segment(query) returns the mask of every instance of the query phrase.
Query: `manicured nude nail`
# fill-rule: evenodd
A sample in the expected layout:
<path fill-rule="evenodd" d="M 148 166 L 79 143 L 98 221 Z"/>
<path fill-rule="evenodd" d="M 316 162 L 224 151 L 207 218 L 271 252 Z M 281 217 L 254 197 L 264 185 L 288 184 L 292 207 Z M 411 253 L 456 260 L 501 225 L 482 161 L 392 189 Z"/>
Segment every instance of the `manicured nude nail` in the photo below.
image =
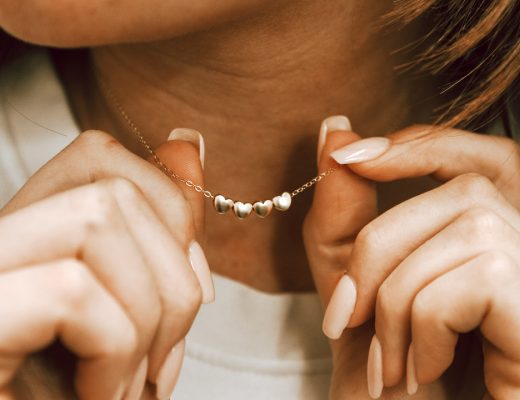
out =
<path fill-rule="evenodd" d="M 332 339 L 338 339 L 348 324 L 355 307 L 357 294 L 355 285 L 351 278 L 347 275 L 343 275 L 339 281 L 332 295 L 326 310 L 323 322 L 323 331 L 326 336 Z"/>
<path fill-rule="evenodd" d="M 215 298 L 215 292 L 210 270 L 208 263 L 201 246 L 197 241 L 192 241 L 188 250 L 190 263 L 199 281 L 202 291 L 203 303 L 205 304 L 213 302 Z"/>
<path fill-rule="evenodd" d="M 368 389 L 370 397 L 374 399 L 378 399 L 381 395 L 383 390 L 383 375 L 382 352 L 381 344 L 376 335 L 374 335 L 371 343 L 368 357 L 367 368 L 367 377 Z"/>
<path fill-rule="evenodd" d="M 327 118 L 323 121 L 321 125 L 318 143 L 317 150 L 317 157 L 318 161 L 319 161 L 324 144 L 325 144 L 328 133 L 334 131 L 351 131 L 351 125 L 349 119 L 345 116 L 332 116 Z"/>
<path fill-rule="evenodd" d="M 187 141 L 191 143 L 196 146 L 199 151 L 199 155 L 202 167 L 204 168 L 205 148 L 204 140 L 202 135 L 197 130 L 185 128 L 176 128 L 169 134 L 168 141 L 176 140 L 180 140 Z"/>
<path fill-rule="evenodd" d="M 156 395 L 158 399 L 169 399 L 174 389 L 178 379 L 182 365 L 185 349 L 185 340 L 183 339 L 173 348 L 167 357 L 163 365 L 159 371 L 156 383 Z"/>
<path fill-rule="evenodd" d="M 141 396 L 143 392 L 146 381 L 146 377 L 148 366 L 148 357 L 145 357 L 140 363 L 132 380 L 125 396 L 123 400 L 137 400 L 141 399 Z"/>
<path fill-rule="evenodd" d="M 338 149 L 330 153 L 330 156 L 340 164 L 349 164 L 363 162 L 373 160 L 379 157 L 387 151 L 391 147 L 391 142 L 389 139 L 382 137 L 374 137 L 360 140 Z"/>
<path fill-rule="evenodd" d="M 407 376 L 406 374 L 407 382 L 407 391 L 409 395 L 413 395 L 417 393 L 418 388 L 418 384 L 416 376 L 415 362 L 414 357 L 413 342 L 409 348 L 407 358 Z"/>

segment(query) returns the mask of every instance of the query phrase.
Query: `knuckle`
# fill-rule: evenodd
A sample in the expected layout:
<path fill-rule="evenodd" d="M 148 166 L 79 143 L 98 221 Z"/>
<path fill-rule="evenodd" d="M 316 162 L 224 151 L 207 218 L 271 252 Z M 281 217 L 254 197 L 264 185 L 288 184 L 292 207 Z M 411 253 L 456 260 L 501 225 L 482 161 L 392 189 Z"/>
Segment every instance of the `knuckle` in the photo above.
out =
<path fill-rule="evenodd" d="M 506 156 L 508 157 L 512 155 L 516 157 L 520 157 L 520 146 L 515 140 L 508 137 L 495 136 L 491 137 L 495 140 L 500 143 L 500 145 L 504 150 Z"/>
<path fill-rule="evenodd" d="M 369 223 L 368 225 L 364 226 L 358 235 L 355 241 L 355 247 L 359 248 L 363 253 L 368 254 L 372 254 L 372 250 L 377 251 L 377 249 L 380 249 L 383 244 L 382 236 L 380 230 L 375 223 Z"/>
<path fill-rule="evenodd" d="M 482 175 L 475 173 L 466 173 L 455 178 L 451 181 L 451 185 L 455 185 L 463 198 L 467 198 L 471 200 L 477 199 L 483 197 L 497 196 L 498 190 L 490 179 Z"/>
<path fill-rule="evenodd" d="M 78 137 L 75 142 L 78 145 L 85 148 L 95 148 L 98 152 L 100 148 L 111 148 L 115 146 L 117 147 L 121 146 L 117 140 L 113 137 L 107 133 L 99 130 L 88 130 L 81 133 Z"/>
<path fill-rule="evenodd" d="M 468 239 L 473 240 L 477 239 L 486 240 L 492 238 L 496 238 L 496 234 L 503 228 L 504 222 L 499 216 L 492 211 L 484 208 L 474 208 L 464 213 L 463 219 L 466 226 L 466 234 Z"/>
<path fill-rule="evenodd" d="M 86 265 L 80 261 L 75 259 L 63 261 L 59 277 L 58 287 L 60 288 L 59 299 L 62 306 L 62 311 L 64 315 L 81 315 L 88 311 L 92 306 L 93 296 L 98 296 L 95 280 Z M 124 315 L 123 317 L 127 322 L 115 333 L 100 343 L 99 353 L 106 356 L 117 357 L 128 357 L 135 353 L 139 345 L 139 340 L 137 332 L 132 324 Z"/>
<path fill-rule="evenodd" d="M 181 291 L 177 297 L 175 304 L 175 307 L 177 311 L 183 318 L 188 319 L 192 319 L 196 314 L 202 302 L 202 291 L 201 286 L 195 283 L 184 285 L 184 290 Z"/>
<path fill-rule="evenodd" d="M 100 185 L 105 186 L 107 191 L 108 191 L 116 198 L 123 198 L 128 199 L 132 201 L 136 201 L 142 199 L 142 192 L 136 184 L 130 180 L 122 177 L 112 177 L 100 181 Z"/>
<path fill-rule="evenodd" d="M 92 278 L 87 268 L 81 261 L 74 259 L 63 261 L 58 278 L 59 282 L 61 304 L 67 305 L 65 306 L 74 312 L 82 310 L 92 293 Z"/>
<path fill-rule="evenodd" d="M 140 343 L 138 331 L 130 322 L 124 329 L 119 329 L 117 337 L 109 338 L 102 344 L 102 347 L 99 352 L 108 357 L 121 358 L 131 358 L 140 348 Z"/>
<path fill-rule="evenodd" d="M 511 259 L 506 253 L 498 250 L 494 250 L 485 253 L 482 257 L 482 265 L 485 266 L 480 277 L 485 283 L 498 285 L 500 290 L 504 287 L 504 283 L 506 283 L 517 280 L 518 271 Z"/>
<path fill-rule="evenodd" d="M 89 186 L 86 193 L 81 193 L 81 208 L 77 208 L 83 218 L 83 223 L 86 233 L 91 232 L 95 232 L 105 228 L 113 222 L 119 211 L 115 198 L 108 186 L 101 182 Z"/>

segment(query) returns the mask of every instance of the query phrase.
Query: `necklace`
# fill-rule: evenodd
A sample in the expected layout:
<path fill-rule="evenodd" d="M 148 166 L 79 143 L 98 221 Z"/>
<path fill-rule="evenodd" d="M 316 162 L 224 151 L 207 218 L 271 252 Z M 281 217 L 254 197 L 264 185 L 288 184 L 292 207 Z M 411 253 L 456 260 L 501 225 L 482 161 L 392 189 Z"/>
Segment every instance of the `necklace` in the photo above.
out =
<path fill-rule="evenodd" d="M 286 192 L 267 200 L 251 202 L 244 202 L 233 200 L 221 194 L 214 194 L 202 186 L 180 176 L 169 168 L 158 156 L 147 141 L 136 124 L 130 117 L 121 103 L 107 84 L 102 80 L 98 78 L 98 81 L 102 90 L 134 134 L 139 142 L 150 155 L 158 168 L 173 181 L 178 181 L 200 193 L 205 197 L 213 200 L 213 206 L 217 213 L 224 214 L 232 209 L 237 219 L 244 219 L 254 212 L 259 217 L 264 218 L 268 216 L 274 208 L 279 211 L 286 211 L 290 208 L 293 198 L 310 188 L 318 182 L 336 170 L 336 168 L 329 168 L 297 188 L 290 192 Z"/>

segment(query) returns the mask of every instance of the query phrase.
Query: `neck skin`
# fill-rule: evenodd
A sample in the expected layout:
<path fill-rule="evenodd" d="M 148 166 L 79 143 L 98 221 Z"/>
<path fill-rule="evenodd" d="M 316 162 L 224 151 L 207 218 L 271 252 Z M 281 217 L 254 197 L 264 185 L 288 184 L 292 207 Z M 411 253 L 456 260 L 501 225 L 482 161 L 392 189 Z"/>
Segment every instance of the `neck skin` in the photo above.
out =
<path fill-rule="evenodd" d="M 374 33 L 370 27 L 384 13 L 383 2 L 371 0 L 362 4 L 336 0 L 327 2 L 313 1 L 286 2 L 269 12 L 193 34 L 158 43 L 113 46 L 91 49 L 90 57 L 104 81 L 108 82 L 128 113 L 154 147 L 163 142 L 174 127 L 188 127 L 200 130 L 206 142 L 205 183 L 209 189 L 236 199 L 270 198 L 284 191 L 290 191 L 315 175 L 315 156 L 320 122 L 325 117 L 337 114 L 348 115 L 357 132 L 365 136 L 382 135 L 414 122 L 426 122 L 428 116 L 410 105 L 421 104 L 425 110 L 432 106 L 411 97 L 410 83 L 404 82 L 393 70 L 395 60 L 389 57 L 390 52 L 415 39 L 412 30 L 392 36 Z M 297 197 L 289 213 L 275 213 L 265 220 L 251 218 L 241 221 L 215 214 L 207 201 L 206 226 L 206 254 L 214 271 L 265 291 L 305 291 L 313 288 L 299 229 L 312 198 L 310 192 Z M 104 99 L 93 79 L 86 79 L 80 83 L 65 71 L 62 75 L 78 122 L 82 128 L 98 128 L 110 132 L 131 150 L 144 156 L 143 151 L 128 128 Z M 421 83 L 424 93 L 428 93 L 427 84 Z"/>

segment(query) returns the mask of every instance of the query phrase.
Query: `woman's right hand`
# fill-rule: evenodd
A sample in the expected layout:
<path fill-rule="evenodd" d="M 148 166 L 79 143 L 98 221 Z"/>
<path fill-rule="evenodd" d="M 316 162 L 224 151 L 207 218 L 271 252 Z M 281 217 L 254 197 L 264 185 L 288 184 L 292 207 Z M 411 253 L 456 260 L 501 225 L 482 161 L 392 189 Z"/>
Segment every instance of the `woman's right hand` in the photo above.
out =
<path fill-rule="evenodd" d="M 175 184 L 156 167 L 128 151 L 109 135 L 93 130 L 84 133 L 33 176 L 0 213 L 0 399 L 26 398 L 17 382 L 52 395 L 35 398 L 70 398 L 65 388 L 72 385 L 79 399 L 138 399 L 146 379 L 156 385 L 154 397 L 163 398 L 170 396 L 182 358 L 183 341 L 202 302 L 212 301 L 214 294 L 207 263 L 195 237 L 202 237 L 204 201 L 200 194 Z M 77 360 L 74 379 L 63 386 L 52 373 L 45 379 L 27 376 L 20 381 L 15 376 L 23 376 L 27 364 L 21 365 L 29 355 L 49 347 L 58 340 Z M 164 144 L 157 150 L 163 162 L 184 177 L 202 184 L 203 176 L 198 150 L 188 142 L 175 140 Z M 55 359 L 46 365 L 56 365 Z"/>

